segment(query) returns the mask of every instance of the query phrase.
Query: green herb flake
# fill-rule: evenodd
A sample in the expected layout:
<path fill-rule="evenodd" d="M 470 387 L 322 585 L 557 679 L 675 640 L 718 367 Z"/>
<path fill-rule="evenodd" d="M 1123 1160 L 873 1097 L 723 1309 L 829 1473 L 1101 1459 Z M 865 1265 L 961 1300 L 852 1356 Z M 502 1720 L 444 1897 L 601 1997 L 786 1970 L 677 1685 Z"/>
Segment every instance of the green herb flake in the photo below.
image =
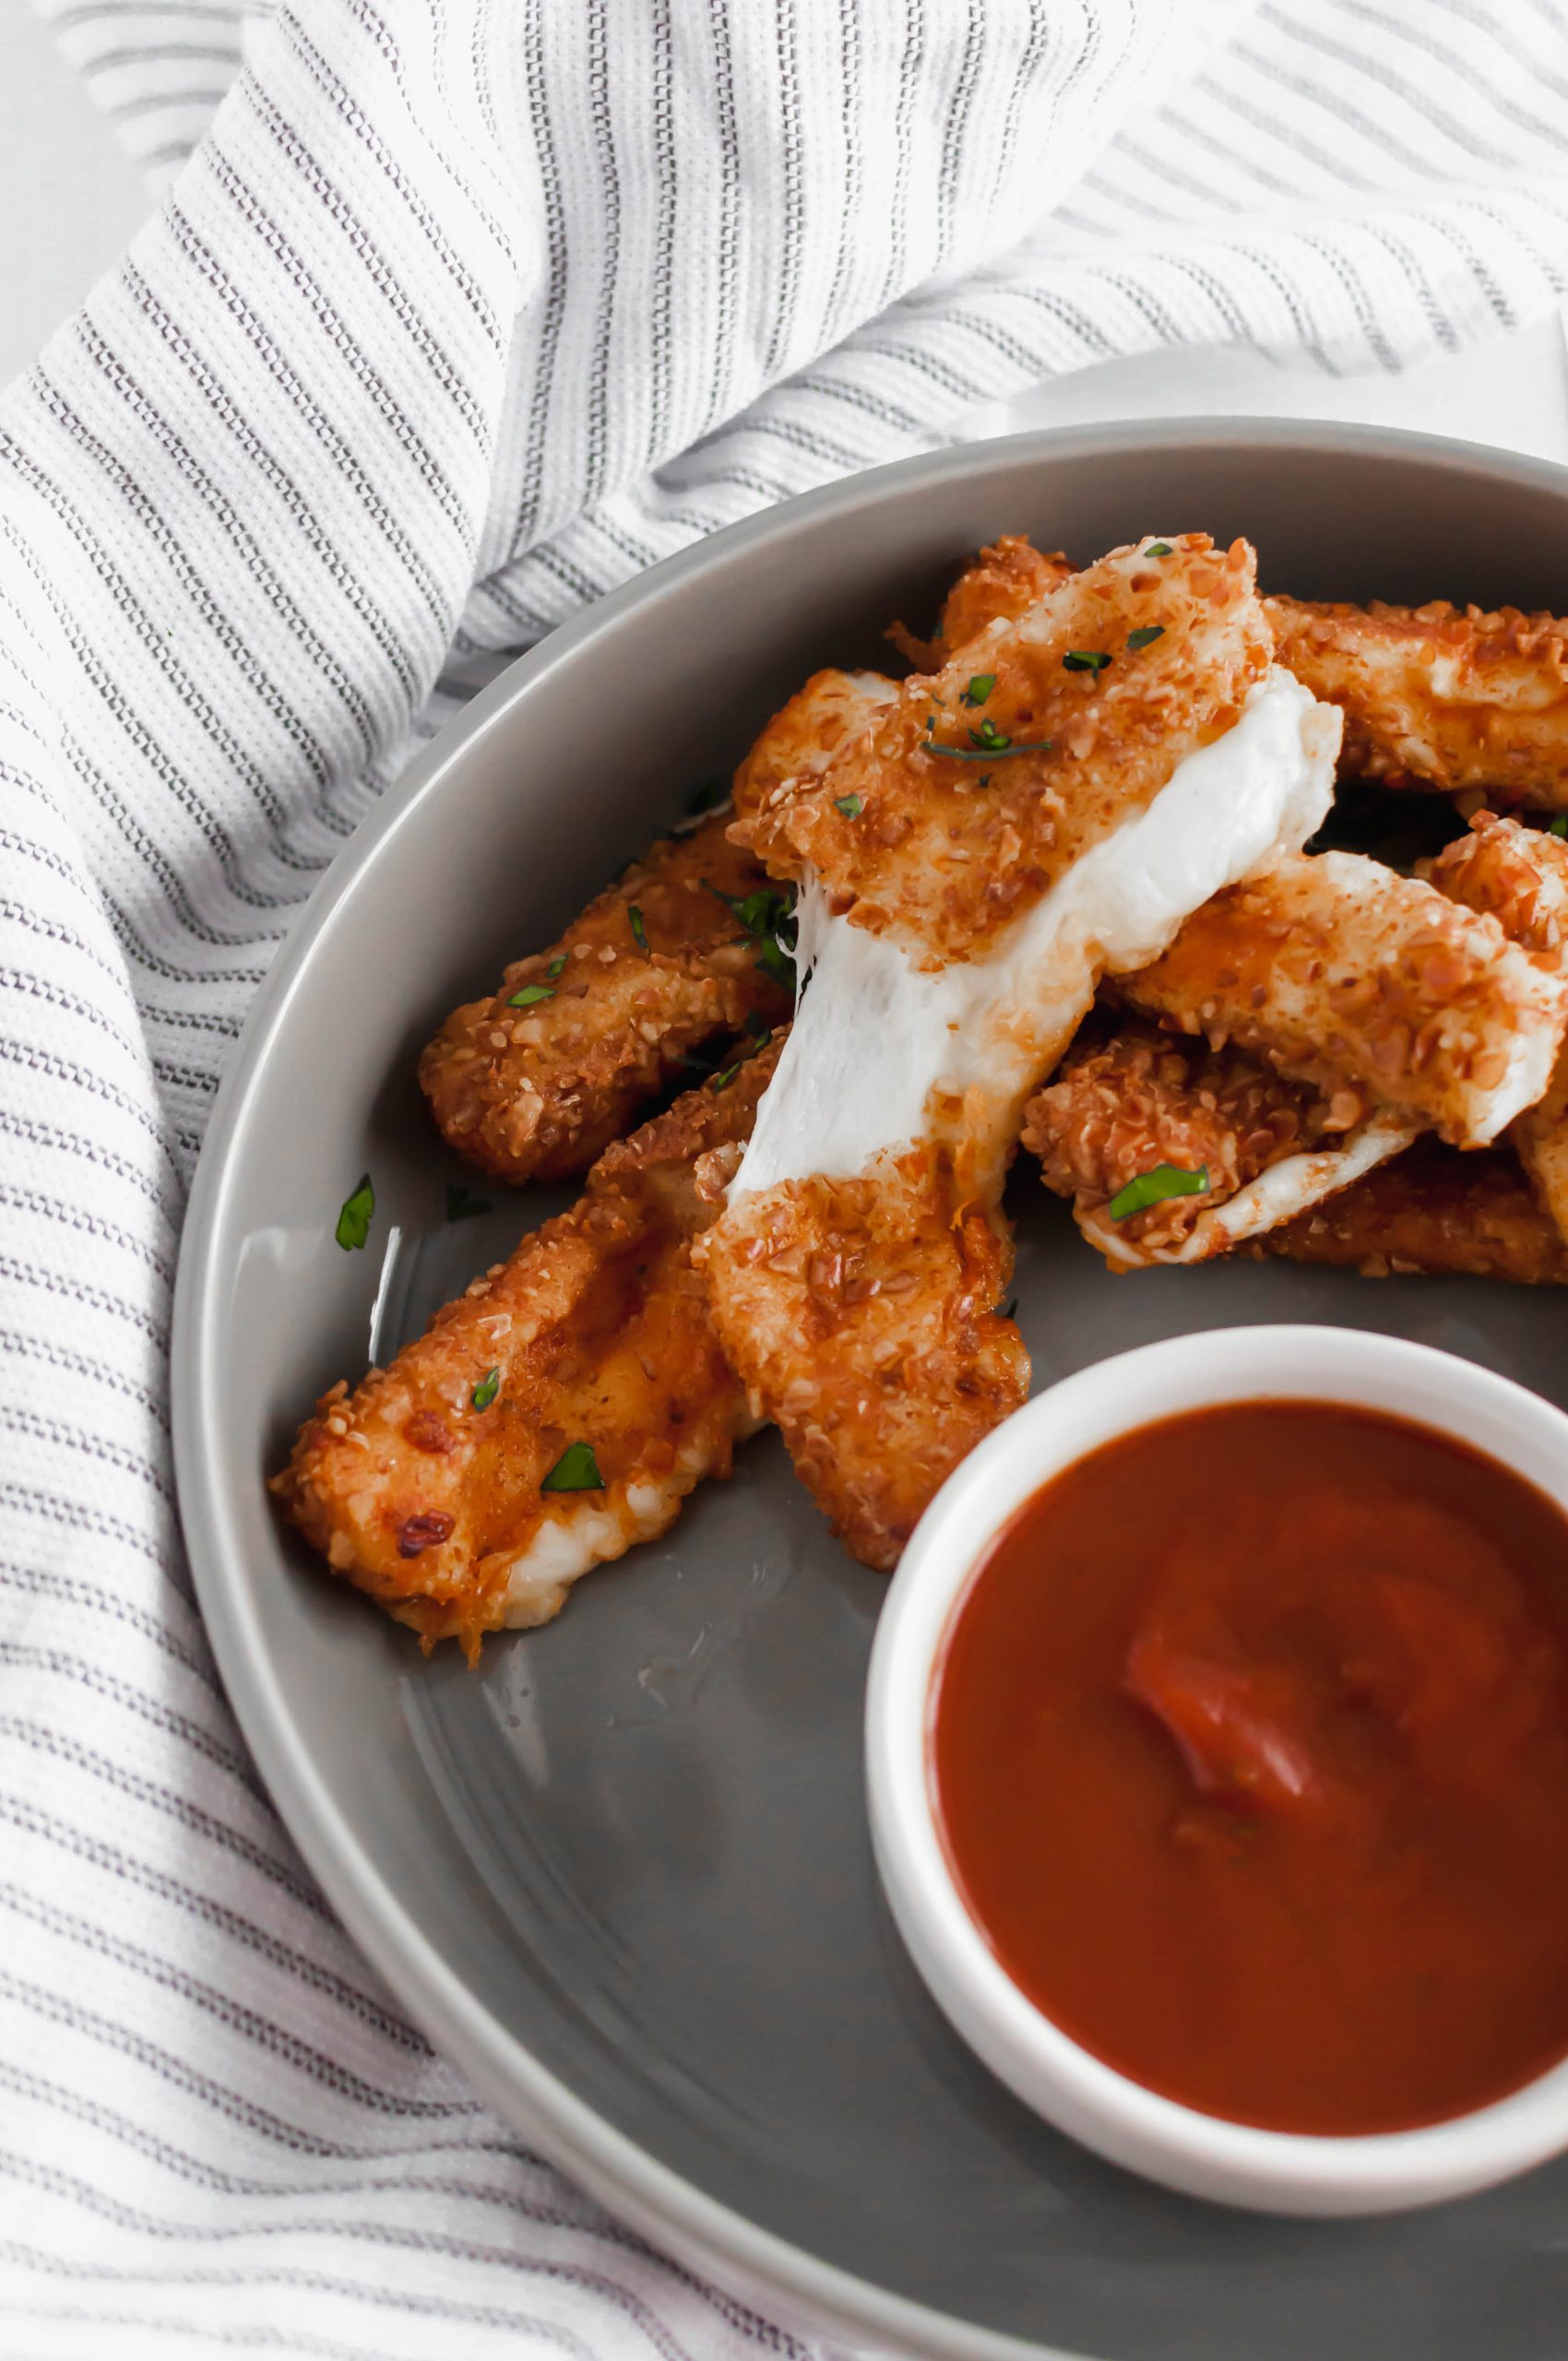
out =
<path fill-rule="evenodd" d="M 1547 832 L 1561 838 L 1568 836 L 1568 813 L 1559 813 L 1549 823 Z"/>
<path fill-rule="evenodd" d="M 553 988 L 548 984 L 533 983 L 525 986 L 509 997 L 506 1004 L 511 1007 L 525 1008 L 553 999 L 555 995 Z"/>
<path fill-rule="evenodd" d="M 498 1369 L 492 1369 L 473 1390 L 470 1397 L 473 1408 L 481 1412 L 487 1410 L 496 1399 L 500 1386 L 500 1373 Z"/>
<path fill-rule="evenodd" d="M 1074 649 L 1066 652 L 1063 659 L 1064 668 L 1072 671 L 1087 671 L 1098 676 L 1111 661 L 1111 656 L 1106 652 Z"/>
<path fill-rule="evenodd" d="M 745 933 L 761 945 L 754 966 L 786 989 L 792 990 L 797 979 L 793 957 L 795 939 L 794 888 L 760 888 L 747 896 L 731 897 L 705 880 L 706 888 L 732 912 Z"/>
<path fill-rule="evenodd" d="M 1167 557 L 1172 554 L 1171 545 L 1163 541 L 1158 541 L 1148 545 L 1142 554 L 1148 558 L 1158 559 Z"/>
<path fill-rule="evenodd" d="M 732 1081 L 741 1069 L 738 1062 L 712 1076 L 711 1087 L 716 1091 L 722 1090 Z"/>
<path fill-rule="evenodd" d="M 864 809 L 863 798 L 857 792 L 839 799 L 835 799 L 835 808 L 848 819 L 859 819 Z"/>
<path fill-rule="evenodd" d="M 1108 1209 L 1111 1219 L 1119 1222 L 1152 1205 L 1174 1197 L 1205 1193 L 1209 1187 L 1206 1165 L 1194 1171 L 1165 1163 L 1135 1176 L 1111 1200 Z"/>
<path fill-rule="evenodd" d="M 345 1251 L 362 1250 L 366 1244 L 375 1203 L 374 1188 L 368 1171 L 355 1189 L 344 1201 L 339 1211 L 335 1230 L 336 1243 Z"/>
<path fill-rule="evenodd" d="M 628 907 L 628 916 L 632 935 L 638 949 L 647 956 L 649 949 L 642 913 L 638 906 L 632 905 Z"/>
<path fill-rule="evenodd" d="M 564 1493 L 604 1489 L 605 1486 L 591 1444 L 584 1441 L 571 1442 L 541 1480 L 540 1489 L 545 1493 Z"/>
<path fill-rule="evenodd" d="M 1135 629 L 1128 635 L 1127 646 L 1130 651 L 1138 651 L 1149 646 L 1164 635 L 1165 625 L 1152 624 Z"/>
<path fill-rule="evenodd" d="M 729 801 L 729 789 L 722 778 L 709 778 L 695 786 L 686 799 L 685 809 L 688 814 L 695 816 L 715 811 Z"/>
<path fill-rule="evenodd" d="M 1012 742 L 1008 734 L 1001 730 L 987 718 L 978 727 L 969 730 L 968 736 L 971 745 L 987 753 L 1004 753 L 1010 747 Z"/>
<path fill-rule="evenodd" d="M 567 954 L 563 953 L 551 961 L 545 971 L 547 979 L 553 981 L 564 972 L 567 964 Z"/>
<path fill-rule="evenodd" d="M 923 751 L 928 753 L 959 761 L 989 761 L 1000 758 L 1053 752 L 1055 742 L 1049 740 L 1014 744 L 1004 739 L 999 744 L 962 747 L 928 743 Z"/>
<path fill-rule="evenodd" d="M 997 677 L 994 673 L 972 676 L 964 693 L 963 700 L 967 705 L 978 707 L 985 703 L 994 689 Z"/>
<path fill-rule="evenodd" d="M 446 1187 L 446 1221 L 451 1222 L 484 1216 L 493 1210 L 492 1202 L 470 1193 L 467 1188 L 458 1183 L 447 1182 Z"/>

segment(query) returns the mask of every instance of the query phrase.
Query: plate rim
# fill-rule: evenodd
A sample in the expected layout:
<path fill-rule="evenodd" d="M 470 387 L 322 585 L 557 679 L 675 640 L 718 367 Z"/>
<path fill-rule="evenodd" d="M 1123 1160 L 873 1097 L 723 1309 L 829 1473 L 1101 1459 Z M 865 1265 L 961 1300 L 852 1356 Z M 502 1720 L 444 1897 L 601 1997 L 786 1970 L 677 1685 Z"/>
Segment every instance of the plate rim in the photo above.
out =
<path fill-rule="evenodd" d="M 686 580 L 745 551 L 811 528 L 822 516 L 879 506 L 889 495 L 1031 459 L 1056 464 L 1136 449 L 1151 455 L 1239 443 L 1296 454 L 1416 457 L 1428 465 L 1563 493 L 1568 468 L 1549 459 L 1418 431 L 1332 421 L 1206 416 L 1040 429 L 910 456 L 845 477 L 740 519 L 667 558 L 584 608 L 513 661 L 440 730 L 367 813 L 307 899 L 251 1003 L 216 1098 L 193 1179 L 178 1256 L 171 1335 L 172 1447 L 181 1528 L 202 1616 L 230 1703 L 283 1823 L 350 1936 L 439 2055 L 456 2064 L 502 2120 L 663 2253 L 795 2331 L 890 2342 L 927 2361 L 1111 2361 L 969 2322 L 835 2265 L 715 2199 L 612 2126 L 498 2023 L 444 1962 L 350 1832 L 296 1728 L 286 1691 L 258 1645 L 250 1573 L 213 1469 L 221 1401 L 213 1379 L 220 1345 L 220 1249 L 234 1183 L 232 1148 L 262 1068 L 289 1021 L 318 942 L 384 846 L 422 813 L 481 739 L 505 726 L 539 681 Z"/>

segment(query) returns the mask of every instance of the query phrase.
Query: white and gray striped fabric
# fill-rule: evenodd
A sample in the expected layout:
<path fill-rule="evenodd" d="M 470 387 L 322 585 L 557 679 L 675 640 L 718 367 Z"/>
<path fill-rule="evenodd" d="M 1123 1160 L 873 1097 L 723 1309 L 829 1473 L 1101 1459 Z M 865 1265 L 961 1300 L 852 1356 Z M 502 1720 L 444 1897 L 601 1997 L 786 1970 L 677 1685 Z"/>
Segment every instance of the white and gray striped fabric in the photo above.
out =
<path fill-rule="evenodd" d="M 303 0 L 272 12 L 229 0 L 57 0 L 58 36 L 163 197 L 124 262 L 0 403 L 0 2348 L 8 2356 L 144 2356 L 249 2346 L 365 2361 L 440 2355 L 723 2356 L 803 2349 L 648 2253 L 507 2136 L 398 2017 L 323 1906 L 257 1786 L 217 1684 L 179 1548 L 170 1477 L 164 1348 L 182 1203 L 215 1087 L 248 1000 L 314 883 L 462 679 L 647 563 L 763 503 L 958 431 L 969 409 L 1112 353 L 1216 340 L 1308 350 L 1325 369 L 1394 369 L 1553 306 L 1568 267 L 1568 16 L 1554 0 L 1194 0 L 1177 22 L 1162 0 Z"/>

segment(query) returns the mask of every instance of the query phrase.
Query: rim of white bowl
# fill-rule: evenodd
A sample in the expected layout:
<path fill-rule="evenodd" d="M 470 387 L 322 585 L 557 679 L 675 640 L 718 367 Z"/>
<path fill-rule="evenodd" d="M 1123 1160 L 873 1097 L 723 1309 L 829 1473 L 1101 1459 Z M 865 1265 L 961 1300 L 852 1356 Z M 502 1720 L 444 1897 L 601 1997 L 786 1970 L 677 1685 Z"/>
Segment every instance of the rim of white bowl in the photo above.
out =
<path fill-rule="evenodd" d="M 1122 1434 L 1182 1412 L 1244 1399 L 1326 1400 L 1384 1411 L 1456 1438 L 1523 1477 L 1568 1513 L 1568 1415 L 1513 1382 L 1460 1357 L 1375 1333 L 1303 1325 L 1254 1325 L 1163 1340 L 1093 1364 L 1040 1394 L 1005 1421 L 954 1473 L 923 1515 L 891 1586 L 873 1646 L 867 1693 L 866 1755 L 873 1846 L 891 1909 L 916 1965 L 949 2021 L 989 2066 L 1039 2113 L 1110 2159 L 1184 2191 L 1253 2209 L 1328 2215 L 1394 2211 L 1439 2201 L 1509 2177 L 1568 2147 L 1568 2058 L 1498 2102 L 1451 2119 L 1405 2131 L 1341 2136 L 1277 2132 L 1207 2115 L 1152 2091 L 1090 2053 L 1038 2009 L 1005 1971 L 959 1891 L 939 1832 L 929 1760 L 930 1726 L 941 1651 L 986 1549 L 1012 1513 L 1052 1476 Z"/>

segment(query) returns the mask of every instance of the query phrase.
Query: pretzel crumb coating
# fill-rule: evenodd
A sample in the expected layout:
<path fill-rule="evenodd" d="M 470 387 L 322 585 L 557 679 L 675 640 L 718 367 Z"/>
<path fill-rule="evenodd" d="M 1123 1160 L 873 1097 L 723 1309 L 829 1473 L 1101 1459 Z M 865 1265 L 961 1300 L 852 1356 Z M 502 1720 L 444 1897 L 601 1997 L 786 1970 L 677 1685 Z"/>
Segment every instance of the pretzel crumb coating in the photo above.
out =
<path fill-rule="evenodd" d="M 886 636 L 919 673 L 937 673 L 951 656 L 996 619 L 1020 616 L 1046 592 L 1068 579 L 1074 570 L 1063 553 L 1038 552 L 1027 536 L 1003 536 L 980 551 L 962 571 L 946 596 L 935 633 L 930 640 L 920 639 L 898 622 L 889 627 Z"/>
<path fill-rule="evenodd" d="M 697 1249 L 713 1283 L 716 1321 L 727 1353 L 750 1387 L 753 1411 L 779 1424 L 797 1471 L 851 1553 L 870 1567 L 891 1570 L 925 1507 L 947 1475 L 1027 1395 L 1030 1366 L 1017 1328 L 995 1309 L 1012 1271 L 1011 1240 L 977 1204 L 960 1201 L 948 1158 L 940 1151 L 918 1146 L 852 1180 L 790 1180 L 742 1198 Z"/>
<path fill-rule="evenodd" d="M 1482 811 L 1472 818 L 1468 831 L 1426 866 L 1432 886 L 1471 909 L 1488 913 L 1544 973 L 1558 979 L 1568 973 L 1568 844 L 1544 829 L 1525 827 L 1512 818 Z M 1564 1240 L 1568 1240 L 1568 1049 L 1562 1050 L 1545 1095 L 1515 1119 L 1509 1134 L 1537 1199 Z"/>
<path fill-rule="evenodd" d="M 1493 916 L 1462 908 L 1433 887 L 1356 853 L 1285 856 L 1262 874 L 1217 895 L 1189 919 L 1162 958 L 1118 986 L 1129 1003 L 1146 1015 L 1263 1052 L 1283 1072 L 1328 1094 L 1351 1092 L 1418 1127 L 1432 1125 L 1458 1145 L 1486 1145 L 1546 1090 L 1568 1020 L 1568 991 L 1508 940 Z"/>
<path fill-rule="evenodd" d="M 897 694 L 897 683 L 876 672 L 849 672 L 829 668 L 813 674 L 764 727 L 735 773 L 732 789 L 732 819 L 739 825 L 773 799 L 776 792 L 801 778 L 817 777 Z"/>
<path fill-rule="evenodd" d="M 1078 1225 L 1099 1249 L 1115 1234 L 1114 1268 L 1180 1258 L 1207 1222 L 1210 1252 L 1224 1252 L 1233 1241 L 1212 1228 L 1212 1213 L 1284 1160 L 1334 1145 L 1361 1112 L 1359 1099 L 1337 1105 L 1307 1087 L 1288 1082 L 1260 1060 L 1233 1046 L 1217 1049 L 1130 1020 L 1109 1031 L 1103 1018 L 1085 1027 L 1052 1080 L 1027 1108 L 1022 1145 L 1039 1159 L 1045 1186 L 1072 1202 Z M 1129 1184 L 1162 1165 L 1206 1176 L 1203 1192 L 1165 1197 L 1110 1226 L 1105 1209 Z"/>
<path fill-rule="evenodd" d="M 456 1010 L 422 1056 L 419 1077 L 442 1135 L 459 1155 L 498 1179 L 513 1182 L 576 1177 L 632 1124 L 639 1109 L 683 1074 L 683 1060 L 721 1036 L 782 1023 L 790 1014 L 790 990 L 758 964 L 759 945 L 727 904 L 768 888 L 757 862 L 728 839 L 729 812 L 721 811 L 689 832 L 666 837 L 588 907 L 554 944 L 509 967 L 496 993 Z"/>
<path fill-rule="evenodd" d="M 1494 612 L 1437 601 L 1414 609 L 1384 604 L 1313 604 L 1277 596 L 1265 601 L 1276 632 L 1278 659 L 1320 698 L 1339 706 L 1346 719 L 1341 765 L 1345 775 L 1448 790 L 1483 789 L 1492 803 L 1568 809 L 1568 621 L 1507 608 Z"/>
<path fill-rule="evenodd" d="M 329 1563 L 431 1645 L 451 1635 L 475 1658 L 484 1632 L 550 1620 L 580 1574 L 667 1529 L 699 1480 L 730 1472 L 733 1447 L 756 1423 L 720 1348 L 690 1246 L 715 1209 L 695 1186 L 696 1159 L 745 1139 L 777 1054 L 771 1044 L 723 1086 L 696 1089 L 598 1161 L 578 1204 L 523 1240 L 514 1253 L 438 1313 L 426 1333 L 351 1392 L 341 1382 L 322 1397 L 272 1487 L 286 1513 Z M 595 1489 L 543 1491 L 545 1479 L 586 1445 Z"/>
<path fill-rule="evenodd" d="M 1529 1285 L 1568 1284 L 1568 1252 L 1554 1224 L 1536 1202 L 1515 1158 L 1505 1148 L 1463 1154 L 1428 1137 L 1319 1205 L 1241 1252 L 1258 1257 L 1281 1257 L 1303 1264 L 1354 1269 L 1365 1275 L 1474 1275 Z"/>
<path fill-rule="evenodd" d="M 1022 616 L 993 620 L 932 679 L 916 676 L 835 759 L 828 775 L 782 780 L 756 808 L 738 813 L 735 830 L 776 876 L 820 875 L 837 910 L 869 931 L 898 934 L 929 964 L 978 957 L 1116 823 L 1148 805 L 1183 758 L 1230 730 L 1270 667 L 1271 639 L 1255 590 L 1253 552 L 1241 540 L 1222 551 L 1195 532 L 1158 545 L 1170 554 L 1146 560 L 1138 544 L 1116 551 L 1036 600 Z"/>

